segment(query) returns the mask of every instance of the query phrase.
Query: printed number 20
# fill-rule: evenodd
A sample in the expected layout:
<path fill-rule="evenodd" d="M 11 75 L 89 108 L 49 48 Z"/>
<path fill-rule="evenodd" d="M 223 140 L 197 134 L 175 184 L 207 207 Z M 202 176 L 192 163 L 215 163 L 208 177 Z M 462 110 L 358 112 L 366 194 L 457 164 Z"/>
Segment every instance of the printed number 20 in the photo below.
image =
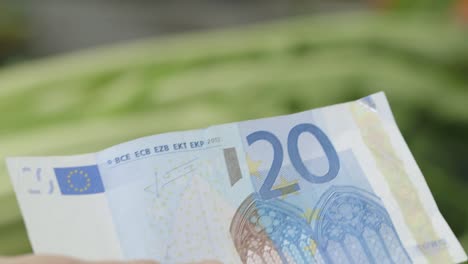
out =
<path fill-rule="evenodd" d="M 288 137 L 287 144 L 288 153 L 292 164 L 296 171 L 306 180 L 312 183 L 324 183 L 332 180 L 337 176 L 340 166 L 339 159 L 336 151 L 330 140 L 324 132 L 314 124 L 298 124 L 290 130 Z M 247 136 L 247 142 L 249 146 L 260 140 L 264 140 L 270 143 L 273 148 L 273 162 L 265 180 L 259 191 L 262 198 L 265 199 L 269 199 L 300 190 L 298 183 L 275 189 L 272 188 L 280 171 L 284 157 L 282 145 L 278 138 L 270 132 L 266 131 L 257 131 Z M 321 145 L 327 157 L 329 165 L 328 172 L 322 176 L 318 176 L 310 172 L 306 167 L 299 153 L 298 140 L 300 135 L 305 132 L 308 132 L 315 136 L 315 137 Z"/>

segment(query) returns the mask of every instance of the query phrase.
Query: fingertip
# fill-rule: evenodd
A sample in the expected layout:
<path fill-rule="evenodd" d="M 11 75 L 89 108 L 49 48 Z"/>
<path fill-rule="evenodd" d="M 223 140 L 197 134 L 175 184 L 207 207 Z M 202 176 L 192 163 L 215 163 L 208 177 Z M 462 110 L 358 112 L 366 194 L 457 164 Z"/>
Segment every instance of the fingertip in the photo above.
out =
<path fill-rule="evenodd" d="M 123 262 L 126 264 L 159 264 L 161 263 L 153 260 L 131 260 L 133 261 L 129 261 Z"/>

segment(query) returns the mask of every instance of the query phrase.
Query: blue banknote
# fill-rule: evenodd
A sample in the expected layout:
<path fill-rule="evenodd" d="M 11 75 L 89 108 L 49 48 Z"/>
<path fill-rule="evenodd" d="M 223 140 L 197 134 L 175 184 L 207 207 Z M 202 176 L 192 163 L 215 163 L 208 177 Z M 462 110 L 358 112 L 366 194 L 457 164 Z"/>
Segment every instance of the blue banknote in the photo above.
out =
<path fill-rule="evenodd" d="M 335 146 L 327 134 L 328 128 L 324 122 L 320 126 L 312 113 L 304 113 L 291 117 L 279 117 L 259 122 L 254 121 L 241 123 L 241 134 L 245 136 L 244 145 L 249 161 L 254 164 L 251 176 L 256 191 L 243 202 L 236 213 L 231 228 L 237 250 L 244 262 L 269 263 L 274 260 L 279 263 L 411 263 L 411 260 L 396 231 L 388 212 L 379 197 L 375 194 L 350 147 Z M 261 247 L 257 244 L 259 240 L 263 241 Z"/>
<path fill-rule="evenodd" d="M 399 131 L 384 94 L 378 93 L 356 101 L 288 115 L 214 126 L 203 129 L 162 134 L 133 140 L 95 153 L 77 156 L 12 158 L 8 160 L 9 170 L 35 252 L 65 254 L 92 259 L 153 259 L 165 263 L 184 263 L 211 259 L 231 263 L 450 263 L 466 261 L 466 254 L 440 213 L 421 173 Z M 43 214 L 46 209 L 53 209 L 53 213 Z"/>

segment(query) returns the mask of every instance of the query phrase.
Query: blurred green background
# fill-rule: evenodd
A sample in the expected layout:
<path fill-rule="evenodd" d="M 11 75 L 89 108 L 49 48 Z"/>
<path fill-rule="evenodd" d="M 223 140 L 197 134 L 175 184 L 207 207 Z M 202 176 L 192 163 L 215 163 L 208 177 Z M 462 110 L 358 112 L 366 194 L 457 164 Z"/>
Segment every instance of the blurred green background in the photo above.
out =
<path fill-rule="evenodd" d="M 0 1 L 0 159 L 0 256 L 31 252 L 19 210 L 3 161 L 6 156 L 23 155 L 56 155 L 94 152 L 118 143 L 146 135 L 295 112 L 356 99 L 377 91 L 386 91 L 400 128 L 424 174 L 440 210 L 467 251 L 468 247 L 468 106 L 468 46 L 467 1 L 389 1 L 290 1 L 286 3 L 260 1 L 244 2 L 222 1 L 225 5 L 204 1 L 202 6 L 186 8 L 183 3 L 169 7 L 157 1 L 158 9 L 150 1 L 136 1 L 131 5 L 124 1 L 85 1 L 73 4 L 69 1 Z M 113 43 L 150 36 L 155 37 L 123 44 Z"/>

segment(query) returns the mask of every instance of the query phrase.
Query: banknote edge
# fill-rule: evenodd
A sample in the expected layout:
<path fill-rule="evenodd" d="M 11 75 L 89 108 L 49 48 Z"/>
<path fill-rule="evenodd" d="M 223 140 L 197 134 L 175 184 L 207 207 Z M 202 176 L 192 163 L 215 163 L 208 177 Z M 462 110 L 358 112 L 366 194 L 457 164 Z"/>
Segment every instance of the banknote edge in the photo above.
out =
<path fill-rule="evenodd" d="M 395 118 L 388 99 L 384 92 L 379 92 L 369 96 L 378 102 L 378 107 L 383 109 L 383 113 L 378 115 L 378 116 L 391 124 L 392 133 L 396 136 L 396 140 L 400 141 L 402 150 L 409 159 L 407 162 L 415 167 L 418 173 L 415 177 L 424 184 L 421 186 L 417 186 L 416 189 L 420 198 L 427 198 L 423 192 L 431 194 L 429 200 L 425 199 L 420 199 L 424 204 L 428 204 L 422 208 L 429 214 L 426 209 L 427 205 L 434 208 L 437 210 L 435 216 L 431 216 L 432 221 L 434 217 L 438 220 L 442 220 L 450 232 L 449 236 L 451 240 L 453 240 L 456 247 L 455 251 L 456 255 L 451 255 L 452 259 L 457 263 L 465 262 L 468 258 L 466 253 L 463 247 L 450 226 L 445 219 L 440 210 L 430 188 L 422 171 L 410 149 L 401 131 Z"/>
<path fill-rule="evenodd" d="M 250 119 L 238 121 L 229 122 L 225 123 L 212 125 L 200 128 L 186 129 L 187 130 L 169 131 L 165 132 L 141 137 L 133 139 L 120 143 L 101 149 L 97 150 L 93 152 L 81 153 L 70 155 L 48 155 L 44 156 L 40 155 L 22 156 L 7 156 L 5 160 L 17 158 L 56 158 L 71 157 L 75 158 L 79 156 L 85 155 L 94 154 L 107 151 L 116 148 L 142 140 L 147 140 L 152 139 L 159 136 L 164 136 L 169 134 L 180 133 L 186 133 L 197 132 L 201 130 L 206 130 L 215 127 L 227 125 L 237 124 L 247 122 L 251 122 L 259 120 L 265 120 L 283 117 L 291 117 L 302 114 L 307 112 L 318 111 L 324 111 L 329 108 L 334 108 L 332 107 L 347 105 L 351 103 L 358 102 L 366 98 L 371 98 L 377 96 L 383 95 L 385 98 L 385 93 L 382 91 L 381 91 L 353 100 L 319 107 L 310 109 L 303 111 L 287 114 Z M 392 120 L 394 115 L 391 115 Z"/>

